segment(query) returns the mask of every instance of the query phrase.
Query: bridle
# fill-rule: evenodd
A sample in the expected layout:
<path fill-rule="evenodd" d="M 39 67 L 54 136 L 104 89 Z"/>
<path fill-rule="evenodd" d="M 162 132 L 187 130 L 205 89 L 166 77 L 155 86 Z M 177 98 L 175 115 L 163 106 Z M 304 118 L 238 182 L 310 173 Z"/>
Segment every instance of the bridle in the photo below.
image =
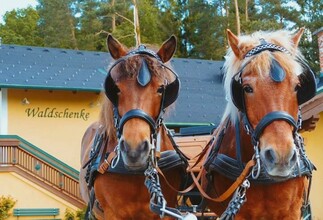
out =
<path fill-rule="evenodd" d="M 246 133 L 250 135 L 252 144 L 254 149 L 254 153 L 252 159 L 246 164 L 242 162 L 241 151 L 242 147 L 240 141 L 240 120 L 238 119 L 235 124 L 236 154 L 236 159 L 228 156 L 219 152 L 227 128 L 230 122 L 229 117 L 224 121 L 212 148 L 204 165 L 207 172 L 208 183 L 213 181 L 212 170 L 234 181 L 233 185 L 239 180 L 239 184 L 227 208 L 220 219 L 231 219 L 236 215 L 243 204 L 246 200 L 246 191 L 250 186 L 249 180 L 258 183 L 273 183 L 282 181 L 299 176 L 307 176 L 311 182 L 312 169 L 315 169 L 314 165 L 310 162 L 305 153 L 303 138 L 297 133 L 301 126 L 302 121 L 300 107 L 296 119 L 287 112 L 283 111 L 274 111 L 267 114 L 261 119 L 255 127 L 252 126 L 248 117 L 243 88 L 243 77 L 244 70 L 256 56 L 258 54 L 264 51 L 275 52 L 279 52 L 291 55 L 289 51 L 283 47 L 267 42 L 261 38 L 261 44 L 253 48 L 245 55 L 246 61 L 239 70 L 231 79 L 231 98 L 233 103 L 237 108 L 239 113 L 237 117 L 242 118 L 242 125 L 245 129 Z M 288 177 L 277 180 L 270 177 L 263 166 L 261 166 L 259 143 L 260 137 L 267 126 L 275 121 L 284 121 L 291 125 L 293 132 L 294 141 L 296 148 L 297 162 L 296 170 L 293 170 L 292 174 Z M 316 83 L 314 73 L 304 61 L 298 61 L 304 68 L 304 72 L 299 75 L 300 86 L 297 93 L 297 98 L 299 106 L 310 99 L 315 96 L 316 90 Z M 286 75 L 285 71 L 275 59 L 272 59 L 270 70 L 270 76 L 273 81 L 279 83 L 283 81 Z M 304 192 L 304 199 L 302 209 L 302 213 L 307 212 L 309 208 L 308 197 L 308 193 Z M 253 165 L 248 168 L 249 162 Z M 308 192 L 310 191 L 310 183 L 309 185 Z"/>
<path fill-rule="evenodd" d="M 246 132 L 251 136 L 251 140 L 254 147 L 255 154 L 254 156 L 257 163 L 252 170 L 252 176 L 255 180 L 259 177 L 260 171 L 260 167 L 259 140 L 261 135 L 266 127 L 275 121 L 285 121 L 293 127 L 293 132 L 294 140 L 299 139 L 298 131 L 301 127 L 302 122 L 300 108 L 298 111 L 298 116 L 297 120 L 287 112 L 283 111 L 274 111 L 267 114 L 259 121 L 255 128 L 252 126 L 248 117 L 242 88 L 243 80 L 242 76 L 245 68 L 254 58 L 258 54 L 264 51 L 276 52 L 276 51 L 291 55 L 289 51 L 283 47 L 271 43 L 267 43 L 264 39 L 261 39 L 261 44 L 250 50 L 245 56 L 245 58 L 250 58 L 237 73 L 232 77 L 231 84 L 231 96 L 233 102 L 240 112 Z M 301 84 L 297 93 L 298 104 L 300 105 L 315 96 L 316 88 L 315 76 L 313 72 L 305 62 L 301 62 L 301 64 L 304 68 L 305 71 L 299 76 L 300 84 Z M 270 76 L 273 81 L 279 83 L 285 79 L 285 72 L 278 62 L 273 58 L 270 70 Z M 297 146 L 297 149 L 302 148 L 302 146 Z M 295 140 L 296 145 L 300 143 Z"/>
<path fill-rule="evenodd" d="M 117 131 L 117 136 L 119 140 L 122 135 L 123 128 L 126 122 L 132 119 L 139 119 L 145 121 L 150 126 L 151 134 L 151 145 L 152 147 L 150 151 L 147 163 L 147 167 L 143 174 L 146 175 L 145 184 L 150 194 L 150 209 L 162 218 L 167 215 L 181 219 L 196 219 L 194 215 L 189 214 L 184 217 L 177 209 L 173 208 L 167 207 L 167 202 L 162 193 L 158 174 L 159 170 L 156 158 L 160 156 L 159 131 L 162 128 L 167 129 L 163 121 L 163 116 L 165 109 L 173 103 L 177 99 L 180 87 L 180 82 L 178 76 L 170 67 L 166 66 L 155 52 L 147 49 L 144 45 L 140 45 L 137 49 L 130 52 L 125 56 L 119 59 L 110 67 L 104 85 L 106 95 L 113 104 L 114 124 Z M 161 102 L 158 117 L 155 119 L 141 109 L 132 109 L 121 116 L 118 110 L 118 94 L 120 90 L 115 83 L 111 76 L 111 72 L 114 67 L 120 63 L 125 61 L 131 57 L 145 55 L 155 59 L 162 68 L 168 70 L 174 74 L 175 80 L 169 84 L 165 79 L 165 84 L 156 91 L 162 94 Z M 144 57 L 137 78 L 138 86 L 145 87 L 150 81 L 152 76 Z M 169 132 L 167 130 L 167 134 L 170 139 L 177 154 L 187 163 L 185 155 L 182 154 Z M 118 163 L 120 156 L 120 150 L 118 144 L 114 150 L 117 152 L 115 157 L 111 159 L 111 167 L 113 168 Z"/>
<path fill-rule="evenodd" d="M 177 99 L 180 87 L 180 82 L 177 74 L 169 67 L 164 64 L 160 58 L 155 52 L 148 49 L 143 45 L 140 45 L 137 49 L 131 51 L 123 57 L 115 61 L 115 62 L 109 69 L 104 85 L 106 95 L 113 105 L 114 125 L 117 131 L 117 137 L 120 138 L 122 134 L 123 128 L 126 122 L 134 118 L 138 118 L 146 122 L 150 126 L 152 134 L 152 139 L 156 139 L 157 133 L 160 126 L 163 120 L 163 116 L 165 109 L 170 105 Z M 118 87 L 111 76 L 111 71 L 119 64 L 134 56 L 137 56 L 146 55 L 153 58 L 157 60 L 159 65 L 164 69 L 168 70 L 174 74 L 175 78 L 174 82 L 168 83 L 165 79 L 165 84 L 159 88 L 157 92 L 161 93 L 162 97 L 161 102 L 159 113 L 156 119 L 155 119 L 141 109 L 132 109 L 127 112 L 121 116 L 118 110 L 118 94 L 120 91 Z M 142 87 L 146 87 L 151 80 L 151 73 L 145 59 L 144 57 L 137 78 L 137 83 Z"/>

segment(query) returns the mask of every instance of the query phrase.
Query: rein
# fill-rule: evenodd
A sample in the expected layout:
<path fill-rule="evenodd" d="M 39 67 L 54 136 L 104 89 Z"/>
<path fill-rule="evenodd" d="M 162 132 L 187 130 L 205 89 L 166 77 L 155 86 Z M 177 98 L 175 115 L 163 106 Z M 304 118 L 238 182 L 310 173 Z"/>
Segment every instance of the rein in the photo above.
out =
<path fill-rule="evenodd" d="M 145 185 L 150 193 L 150 209 L 157 214 L 162 218 L 166 215 L 176 218 L 180 220 L 197 220 L 196 216 L 190 213 L 186 213 L 184 214 L 175 208 L 167 207 L 167 202 L 164 197 L 162 193 L 160 182 L 159 175 L 162 177 L 169 188 L 176 192 L 180 192 L 184 193 L 189 191 L 194 187 L 190 188 L 190 187 L 183 191 L 179 191 L 172 186 L 168 181 L 166 177 L 162 171 L 159 167 L 155 156 L 157 152 L 155 146 L 151 150 L 151 156 L 148 162 L 148 167 L 145 171 L 144 174 L 146 177 L 145 181 Z M 167 129 L 164 123 L 161 123 L 161 126 L 167 131 L 167 135 L 172 144 L 174 149 L 184 162 L 186 167 L 189 166 L 187 160 L 188 158 L 180 151 L 179 147 L 176 143 L 169 129 Z"/>
<path fill-rule="evenodd" d="M 231 208 L 230 212 L 237 212 L 241 206 L 246 200 L 246 191 L 250 186 L 250 182 L 249 184 L 248 178 L 251 174 L 251 170 L 256 164 L 254 158 L 248 161 L 240 175 L 236 179 L 234 183 L 223 193 L 219 196 L 215 198 L 210 197 L 207 192 L 204 191 L 200 183 L 200 180 L 202 176 L 204 168 L 201 168 L 196 178 L 194 171 L 193 173 L 193 168 L 200 162 L 209 151 L 209 150 L 214 151 L 214 148 L 218 150 L 225 132 L 227 124 L 230 120 L 227 120 L 226 127 L 225 125 L 221 131 L 221 133 L 218 137 L 219 139 L 216 143 L 215 138 L 219 130 L 214 134 L 212 139 L 208 143 L 201 153 L 195 156 L 193 159 L 197 158 L 196 162 L 190 167 L 188 163 L 187 173 L 188 171 L 192 177 L 193 183 L 184 190 L 178 190 L 171 186 L 167 179 L 161 170 L 156 166 L 153 168 L 156 175 L 158 171 L 158 173 L 165 181 L 170 188 L 175 191 L 181 194 L 184 194 L 190 191 L 195 187 L 197 188 L 203 197 L 214 202 L 222 202 L 229 198 L 230 196 L 234 194 L 233 198 L 231 202 Z M 171 141 L 173 140 L 172 136 L 169 136 Z"/>

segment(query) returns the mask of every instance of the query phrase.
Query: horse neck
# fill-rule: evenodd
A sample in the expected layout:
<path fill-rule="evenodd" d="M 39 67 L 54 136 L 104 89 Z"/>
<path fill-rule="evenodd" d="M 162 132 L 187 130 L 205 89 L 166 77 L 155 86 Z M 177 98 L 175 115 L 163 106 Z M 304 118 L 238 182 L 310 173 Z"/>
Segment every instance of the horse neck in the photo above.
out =
<path fill-rule="evenodd" d="M 219 153 L 225 154 L 233 158 L 237 158 L 237 152 L 239 149 L 237 146 L 238 142 L 240 142 L 240 150 L 242 161 L 245 162 L 249 161 L 252 157 L 254 153 L 254 150 L 251 142 L 251 138 L 244 129 L 242 121 L 233 123 L 230 119 L 226 128 L 223 127 L 226 125 L 222 124 L 227 122 L 221 122 L 223 123 L 219 126 L 223 129 L 226 129 L 225 132 L 222 142 L 220 146 Z M 238 126 L 234 123 L 239 123 L 239 126 Z"/>

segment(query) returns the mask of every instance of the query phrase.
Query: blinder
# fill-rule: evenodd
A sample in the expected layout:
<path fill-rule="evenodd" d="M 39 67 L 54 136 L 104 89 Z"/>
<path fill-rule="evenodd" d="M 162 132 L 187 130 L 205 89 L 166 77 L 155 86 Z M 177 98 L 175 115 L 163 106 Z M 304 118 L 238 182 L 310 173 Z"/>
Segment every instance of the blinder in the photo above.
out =
<path fill-rule="evenodd" d="M 303 73 L 298 76 L 300 84 L 297 92 L 297 96 L 298 104 L 300 105 L 304 103 L 314 97 L 316 93 L 316 84 L 315 75 L 311 69 L 308 64 L 303 61 L 298 61 L 304 69 Z M 244 95 L 242 77 L 243 72 L 245 68 L 251 61 L 250 59 L 240 70 L 239 72 L 232 77 L 231 84 L 231 97 L 234 104 L 241 112 L 245 112 Z M 281 82 L 285 77 L 285 73 L 284 71 L 277 61 L 273 59 L 272 62 L 270 75 L 273 81 L 277 82 Z"/>
<path fill-rule="evenodd" d="M 118 104 L 118 94 L 120 91 L 116 84 L 115 83 L 111 76 L 110 71 L 109 71 L 104 84 L 105 92 L 105 93 L 108 98 L 113 104 L 115 106 L 119 105 Z"/>
<path fill-rule="evenodd" d="M 166 85 L 164 89 L 164 93 L 163 108 L 166 108 L 176 101 L 177 97 L 178 98 L 180 86 L 180 82 L 178 77 L 175 73 L 176 77 L 176 79 L 172 82 L 170 84 Z"/>
<path fill-rule="evenodd" d="M 231 97 L 234 105 L 242 112 L 246 111 L 245 110 L 244 103 L 244 97 L 242 85 L 242 70 L 239 71 L 239 72 L 232 77 L 231 84 Z"/>
<path fill-rule="evenodd" d="M 312 70 L 307 63 L 303 62 L 301 62 L 303 69 L 304 70 L 302 74 L 298 76 L 300 84 L 300 86 L 298 89 L 297 94 L 298 104 L 300 105 L 306 102 L 312 98 L 316 95 L 317 86 L 314 72 Z"/>
<path fill-rule="evenodd" d="M 111 76 L 111 72 L 114 67 L 121 62 L 124 61 L 130 57 L 134 56 L 139 54 L 148 55 L 158 60 L 162 67 L 167 69 L 173 73 L 175 77 L 174 81 L 168 84 L 164 85 L 163 94 L 163 99 L 161 105 L 162 109 L 166 108 L 174 102 L 175 102 L 178 97 L 179 93 L 180 85 L 180 81 L 178 75 L 170 68 L 162 63 L 162 62 L 158 55 L 154 52 L 145 48 L 142 44 L 138 49 L 130 52 L 125 56 L 117 60 L 110 68 L 107 74 L 104 85 L 105 93 L 114 106 L 118 106 L 118 94 L 120 91 L 118 87 Z M 142 64 L 137 77 L 137 81 L 140 85 L 144 87 L 150 82 L 151 78 L 151 74 L 148 66 L 145 60 L 143 58 Z"/>

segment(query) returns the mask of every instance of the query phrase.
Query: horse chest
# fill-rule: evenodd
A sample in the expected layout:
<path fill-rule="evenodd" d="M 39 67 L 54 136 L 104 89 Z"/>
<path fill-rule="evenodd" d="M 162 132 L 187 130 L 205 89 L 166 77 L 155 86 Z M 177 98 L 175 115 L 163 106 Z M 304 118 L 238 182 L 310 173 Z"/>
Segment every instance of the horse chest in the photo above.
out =
<path fill-rule="evenodd" d="M 264 184 L 257 184 L 251 185 L 250 189 L 247 192 L 247 201 L 242 207 L 238 214 L 236 219 L 265 219 L 263 220 L 272 219 L 300 219 L 301 213 L 302 200 L 304 189 L 304 176 L 299 178 L 295 178 L 284 182 L 273 184 L 268 185 Z"/>
<path fill-rule="evenodd" d="M 97 176 L 94 186 L 96 194 L 97 199 L 104 210 L 110 210 L 110 213 L 114 213 L 114 215 L 118 215 L 118 219 L 131 219 L 134 215 L 134 213 L 149 212 L 149 195 L 146 188 L 143 183 L 144 179 L 144 176 L 136 175 L 120 175 L 116 174 L 106 173 L 107 174 Z"/>

